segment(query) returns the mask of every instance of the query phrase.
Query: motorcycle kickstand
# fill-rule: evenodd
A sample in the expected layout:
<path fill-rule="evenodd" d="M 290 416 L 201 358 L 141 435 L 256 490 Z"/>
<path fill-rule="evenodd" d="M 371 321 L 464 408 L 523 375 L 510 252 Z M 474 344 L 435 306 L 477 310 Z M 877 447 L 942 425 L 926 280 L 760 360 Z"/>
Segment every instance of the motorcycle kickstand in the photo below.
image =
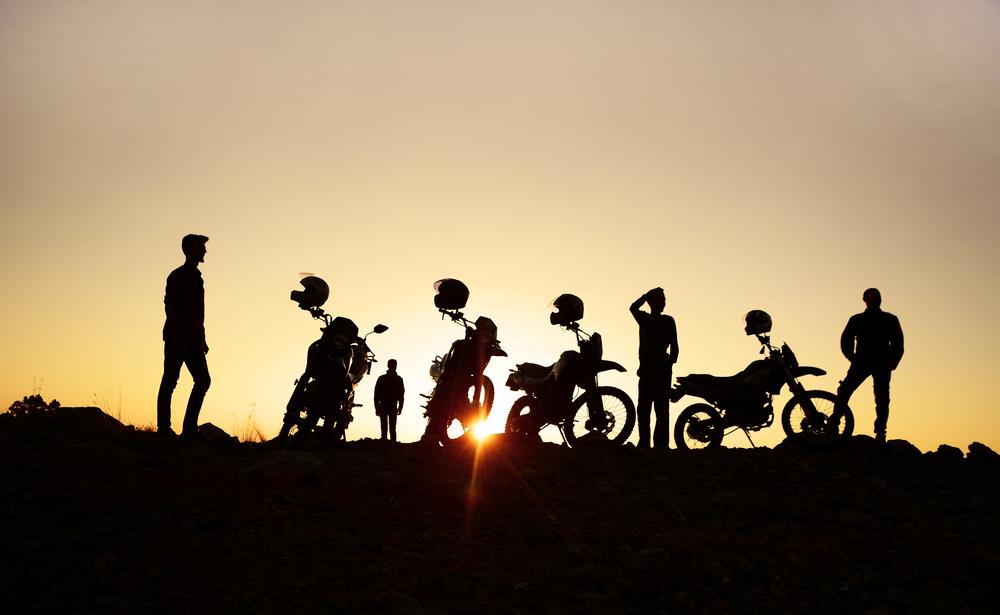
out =
<path fill-rule="evenodd" d="M 745 429 L 743 429 L 744 433 L 748 439 L 750 443 L 752 448 L 756 448 L 756 447 L 750 436 L 749 431 Z"/>

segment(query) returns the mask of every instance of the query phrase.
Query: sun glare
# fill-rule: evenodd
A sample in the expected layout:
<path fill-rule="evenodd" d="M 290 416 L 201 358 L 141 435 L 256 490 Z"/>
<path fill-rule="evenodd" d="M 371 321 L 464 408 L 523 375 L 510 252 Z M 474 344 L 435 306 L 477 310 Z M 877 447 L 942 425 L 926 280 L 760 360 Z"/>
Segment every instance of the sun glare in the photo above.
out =
<path fill-rule="evenodd" d="M 483 421 L 476 424 L 472 429 L 473 436 L 480 442 L 485 441 L 489 436 L 494 434 L 495 432 L 488 426 L 486 421 Z"/>

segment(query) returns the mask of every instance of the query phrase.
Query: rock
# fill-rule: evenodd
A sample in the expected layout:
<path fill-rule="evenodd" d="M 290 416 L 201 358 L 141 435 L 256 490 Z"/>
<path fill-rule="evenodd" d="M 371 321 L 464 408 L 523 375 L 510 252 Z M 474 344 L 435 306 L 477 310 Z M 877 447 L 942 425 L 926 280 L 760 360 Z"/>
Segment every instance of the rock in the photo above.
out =
<path fill-rule="evenodd" d="M 921 451 L 911 443 L 905 440 L 899 439 L 888 440 L 885 446 L 887 451 L 895 457 L 911 458 L 916 459 L 922 455 Z"/>
<path fill-rule="evenodd" d="M 62 428 L 80 435 L 92 436 L 104 434 L 117 434 L 126 430 L 125 426 L 119 421 L 103 412 L 99 407 L 60 407 L 51 412 L 52 421 Z"/>
<path fill-rule="evenodd" d="M 995 461 L 1000 460 L 1000 455 L 989 447 L 979 442 L 974 442 L 968 445 L 968 457 L 970 460 L 983 461 Z"/>
<path fill-rule="evenodd" d="M 230 435 L 222 429 L 211 423 L 204 423 L 199 426 L 198 431 L 208 442 L 238 444 L 238 439 L 234 436 Z"/>
<path fill-rule="evenodd" d="M 575 447 L 588 448 L 606 448 L 610 446 L 614 446 L 608 438 L 602 434 L 597 432 L 589 432 L 576 439 Z"/>
<path fill-rule="evenodd" d="M 964 459 L 964 453 L 956 447 L 945 444 L 940 444 L 934 454 L 936 458 L 948 460 L 960 460 Z"/>

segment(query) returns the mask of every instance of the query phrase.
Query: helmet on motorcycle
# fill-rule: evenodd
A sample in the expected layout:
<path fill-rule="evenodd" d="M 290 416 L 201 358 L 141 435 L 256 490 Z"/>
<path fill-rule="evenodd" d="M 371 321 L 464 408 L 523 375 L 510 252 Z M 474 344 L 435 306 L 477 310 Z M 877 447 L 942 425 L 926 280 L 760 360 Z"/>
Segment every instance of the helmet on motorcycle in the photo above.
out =
<path fill-rule="evenodd" d="M 494 322 L 488 317 L 481 316 L 475 321 L 476 333 L 477 338 L 482 342 L 487 343 L 491 343 L 497 341 L 497 328 Z"/>
<path fill-rule="evenodd" d="M 770 332 L 772 327 L 772 320 L 769 314 L 762 310 L 751 310 L 744 316 L 745 324 L 745 331 L 746 335 L 757 335 Z"/>
<path fill-rule="evenodd" d="M 304 310 L 321 307 L 328 300 L 330 291 L 328 284 L 322 279 L 316 276 L 309 275 L 303 278 L 300 282 L 305 290 L 293 290 L 290 294 L 291 300 L 297 302 L 300 308 Z"/>
<path fill-rule="evenodd" d="M 557 311 L 550 313 L 550 323 L 554 325 L 566 326 L 583 318 L 584 312 L 584 303 L 579 297 L 566 293 L 557 297 L 551 304 Z"/>
<path fill-rule="evenodd" d="M 434 299 L 435 306 L 440 309 L 451 310 L 458 310 L 464 308 L 469 298 L 469 289 L 464 283 L 456 279 L 447 278 L 439 280 L 433 285 L 436 291 Z"/>

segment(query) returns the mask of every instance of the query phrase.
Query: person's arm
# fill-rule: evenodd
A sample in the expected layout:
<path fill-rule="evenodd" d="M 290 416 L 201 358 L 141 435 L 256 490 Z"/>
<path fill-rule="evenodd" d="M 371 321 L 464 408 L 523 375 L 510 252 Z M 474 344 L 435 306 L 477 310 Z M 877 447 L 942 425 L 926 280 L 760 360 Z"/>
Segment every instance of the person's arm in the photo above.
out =
<path fill-rule="evenodd" d="M 904 353 L 904 338 L 898 318 L 893 315 L 892 320 L 890 334 L 889 338 L 890 342 L 891 360 L 890 367 L 894 370 L 898 365 Z"/>
<path fill-rule="evenodd" d="M 639 298 L 632 303 L 630 307 L 630 311 L 637 323 L 641 323 L 646 314 L 640 309 L 643 304 L 647 301 L 647 297 L 645 293 Z"/>
<path fill-rule="evenodd" d="M 670 337 L 670 355 L 672 363 L 676 363 L 679 356 L 679 346 L 677 336 L 676 323 L 672 316 L 670 318 L 670 329 L 669 333 Z"/>
<path fill-rule="evenodd" d="M 181 303 L 183 296 L 182 285 L 176 270 L 167 276 L 164 298 L 164 304 L 166 320 L 164 331 L 165 342 L 176 350 L 185 351 L 187 337 L 184 326 L 184 315 Z"/>
<path fill-rule="evenodd" d="M 840 344 L 843 355 L 851 362 L 853 362 L 855 353 L 855 317 L 852 317 L 848 322 L 841 336 Z"/>
<path fill-rule="evenodd" d="M 383 391 L 384 387 L 384 375 L 378 377 L 374 388 L 373 399 L 373 403 L 377 413 L 380 409 L 381 403 L 384 393 Z"/>
<path fill-rule="evenodd" d="M 404 405 L 405 389 L 404 383 L 401 377 L 398 377 L 399 389 L 397 415 L 401 414 Z"/>

